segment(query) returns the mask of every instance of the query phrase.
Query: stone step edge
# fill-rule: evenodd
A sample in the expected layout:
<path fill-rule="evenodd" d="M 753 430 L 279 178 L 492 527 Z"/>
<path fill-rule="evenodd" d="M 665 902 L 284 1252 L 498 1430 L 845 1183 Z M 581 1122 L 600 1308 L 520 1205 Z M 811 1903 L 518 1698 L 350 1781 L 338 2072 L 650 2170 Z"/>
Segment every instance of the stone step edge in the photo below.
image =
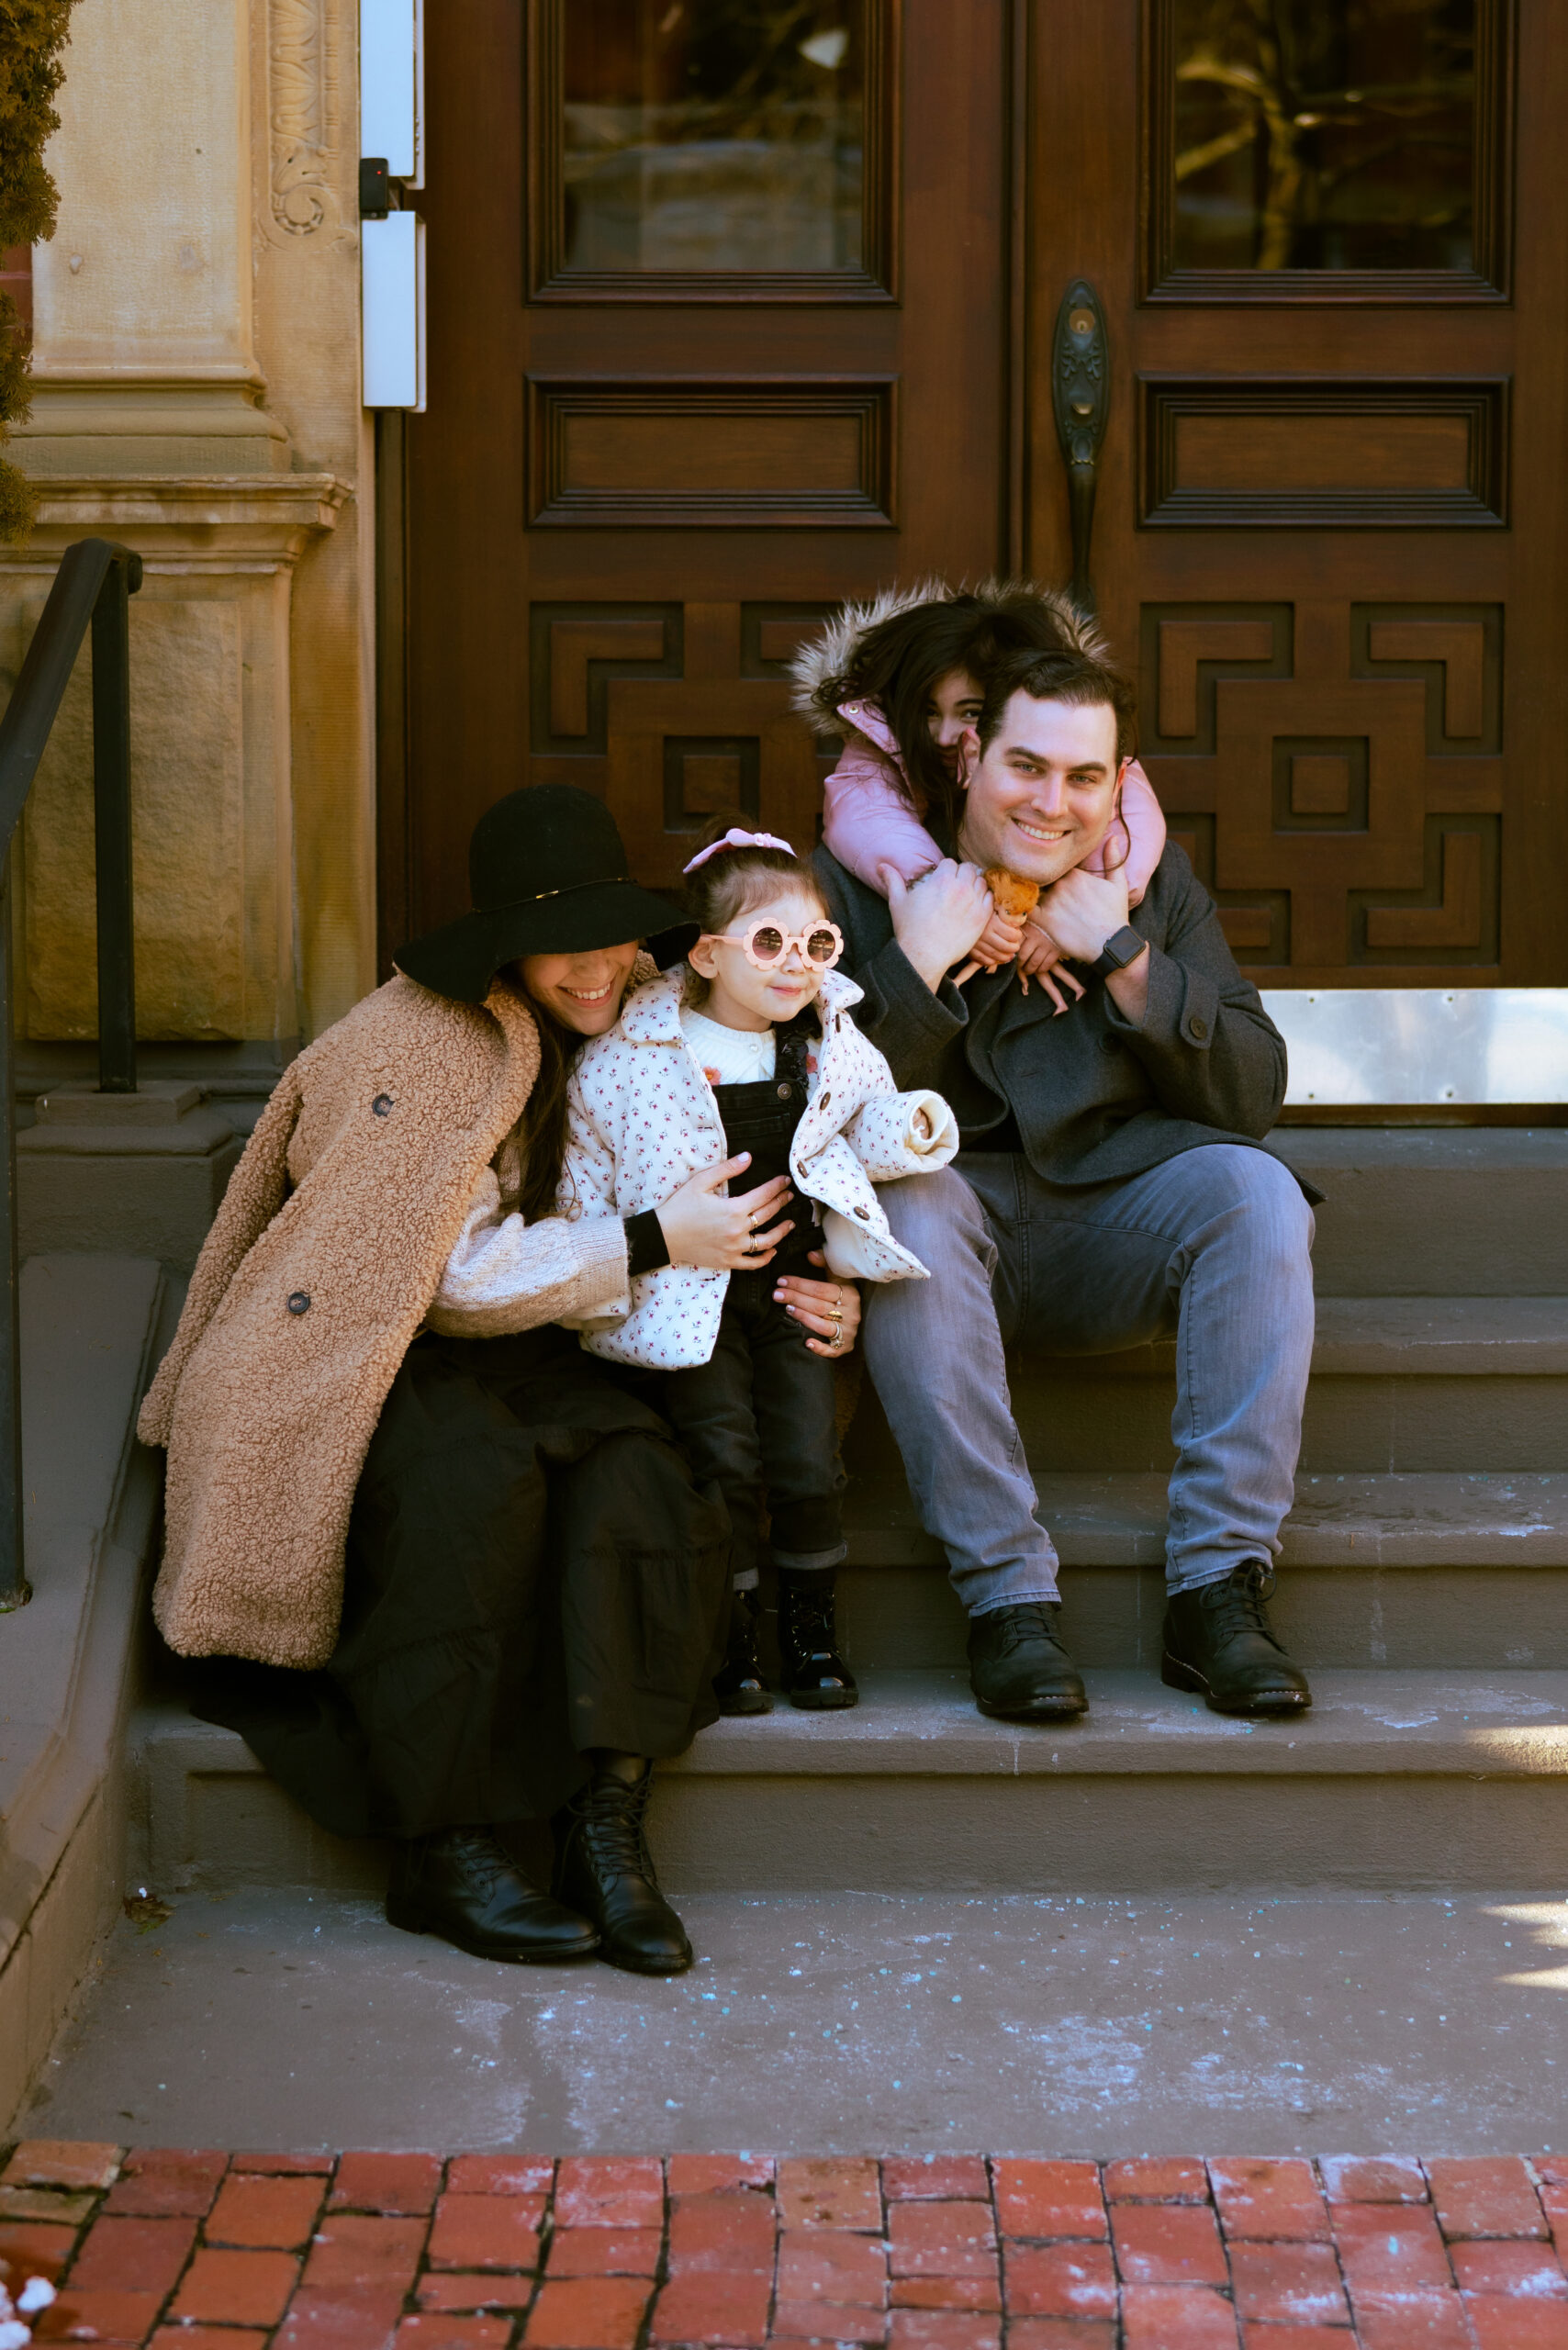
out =
<path fill-rule="evenodd" d="M 1316 1330 L 1312 1360 L 1312 1376 L 1558 1376 L 1568 1374 L 1568 1296 L 1320 1296 L 1316 1301 Z M 1014 1380 L 1071 1376 L 1076 1382 L 1100 1378 L 1172 1378 L 1175 1365 L 1175 1337 L 1164 1337 L 1142 1347 L 1094 1355 L 1058 1356 L 1032 1349 L 1014 1358 Z"/>
<path fill-rule="evenodd" d="M 989 1720 L 979 1715 L 962 1672 L 868 1672 L 861 1677 L 861 1704 L 846 1713 L 808 1714 L 780 1704 L 767 1716 L 719 1722 L 701 1732 L 685 1755 L 658 1767 L 673 1778 L 1268 1775 L 1278 1777 L 1404 1776 L 1540 1780 L 1568 1774 L 1568 1671 L 1530 1671 L 1473 1676 L 1450 1671 L 1334 1670 L 1313 1673 L 1315 1706 L 1305 1717 L 1258 1723 L 1216 1715 L 1196 1697 L 1165 1688 L 1150 1672 L 1088 1672 L 1089 1713 L 1075 1722 L 1032 1726 Z M 265 1775 L 238 1734 L 196 1720 L 175 1705 L 142 1708 L 132 1728 L 132 1745 L 150 1781 L 172 1767 L 195 1775 Z"/>
<path fill-rule="evenodd" d="M 1282 1568 L 1568 1567 L 1568 1472 L 1305 1474 L 1297 1479 L 1295 1505 L 1282 1530 Z M 1064 1473 L 1036 1475 L 1039 1512 L 1064 1566 L 1155 1567 L 1163 1563 L 1167 1521 L 1167 1481 L 1160 1473 Z M 891 1481 L 852 1478 L 846 1514 L 850 1566 L 869 1568 L 926 1566 L 946 1570 L 943 1549 L 922 1528 L 902 1487 L 890 1502 L 874 1498 L 878 1485 L 885 1494 Z"/>

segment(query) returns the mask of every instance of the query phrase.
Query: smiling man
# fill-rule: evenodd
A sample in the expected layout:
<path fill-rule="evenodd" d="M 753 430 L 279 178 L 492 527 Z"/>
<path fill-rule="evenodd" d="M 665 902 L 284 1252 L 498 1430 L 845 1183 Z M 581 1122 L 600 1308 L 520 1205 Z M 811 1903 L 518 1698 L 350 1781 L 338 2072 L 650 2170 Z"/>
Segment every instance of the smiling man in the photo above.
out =
<path fill-rule="evenodd" d="M 906 891 L 892 876 L 890 903 L 855 880 L 824 848 L 815 861 L 846 942 L 844 965 L 866 992 L 857 1022 L 889 1058 L 900 1086 L 938 1089 L 955 1107 L 964 1147 L 941 1176 L 879 1187 L 895 1234 L 932 1270 L 932 1280 L 879 1287 L 868 1303 L 864 1348 L 925 1527 L 946 1547 L 953 1582 L 970 1614 L 971 1684 L 983 1713 L 1048 1722 L 1083 1711 L 1083 1684 L 1059 1638 L 1056 1562 L 1009 1403 L 1003 1342 L 1059 1353 L 1103 1353 L 1177 1334 L 1176 1463 L 1170 1479 L 1163 1678 L 1229 1713 L 1294 1715 L 1311 1703 L 1307 1680 L 1273 1635 L 1266 1606 L 1282 1519 L 1290 1507 L 1313 1334 L 1312 1213 L 1294 1177 L 1261 1146 L 1285 1092 L 1285 1046 L 1226 947 L 1215 909 L 1181 848 L 1170 843 L 1133 915 L 1122 878 L 1082 869 L 1108 835 L 1132 742 L 1133 690 L 1118 670 L 1083 654 L 1024 655 L 992 677 L 976 730 L 965 737 L 947 838 L 956 853 Z M 1008 967 L 954 984 L 991 909 L 981 872 L 998 865 L 1041 884 L 1040 915 L 1089 988 L 1065 1017 Z"/>

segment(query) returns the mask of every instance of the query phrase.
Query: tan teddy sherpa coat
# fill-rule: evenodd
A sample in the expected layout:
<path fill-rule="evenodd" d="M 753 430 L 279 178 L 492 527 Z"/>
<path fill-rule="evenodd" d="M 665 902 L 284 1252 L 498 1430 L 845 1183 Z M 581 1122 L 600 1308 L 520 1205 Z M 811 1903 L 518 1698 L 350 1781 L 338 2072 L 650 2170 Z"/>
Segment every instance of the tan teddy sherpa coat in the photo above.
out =
<path fill-rule="evenodd" d="M 174 1339 L 142 1407 L 141 1439 L 168 1448 L 166 1554 L 154 1594 L 154 1615 L 169 1644 L 185 1654 L 232 1654 L 288 1667 L 319 1667 L 336 1644 L 349 1513 L 369 1441 L 399 1363 L 430 1309 L 478 1181 L 521 1114 L 539 1067 L 538 1036 L 526 1005 L 498 982 L 482 1008 L 454 1002 L 398 976 L 362 1002 L 295 1060 L 276 1088 L 235 1171 L 198 1261 Z M 623 1228 L 608 1227 L 602 1266 L 586 1281 L 578 1236 L 554 1223 L 572 1260 L 560 1299 L 536 1298 L 529 1322 L 551 1320 L 565 1305 L 606 1304 L 625 1284 Z"/>

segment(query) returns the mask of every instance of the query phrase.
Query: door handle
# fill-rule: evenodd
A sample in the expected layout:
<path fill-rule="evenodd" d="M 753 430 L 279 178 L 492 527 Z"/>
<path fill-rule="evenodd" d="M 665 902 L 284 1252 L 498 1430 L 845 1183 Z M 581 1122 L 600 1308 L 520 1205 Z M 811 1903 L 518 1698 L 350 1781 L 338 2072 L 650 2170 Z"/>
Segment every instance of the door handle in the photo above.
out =
<path fill-rule="evenodd" d="M 1071 593 L 1084 614 L 1093 611 L 1090 562 L 1099 453 L 1109 409 L 1109 364 L 1103 315 L 1092 285 L 1080 279 L 1069 285 L 1058 309 L 1052 346 L 1052 397 L 1058 439 L 1068 471 L 1072 560 Z"/>

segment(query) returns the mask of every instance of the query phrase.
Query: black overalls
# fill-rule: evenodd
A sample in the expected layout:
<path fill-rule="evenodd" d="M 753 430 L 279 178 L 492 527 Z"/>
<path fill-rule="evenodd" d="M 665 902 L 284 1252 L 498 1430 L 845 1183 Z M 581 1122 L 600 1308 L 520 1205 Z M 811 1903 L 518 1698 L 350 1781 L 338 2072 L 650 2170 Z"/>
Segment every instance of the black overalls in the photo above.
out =
<path fill-rule="evenodd" d="M 834 1365 L 810 1350 L 801 1328 L 772 1295 L 781 1273 L 822 1277 L 806 1259 L 821 1241 L 809 1202 L 797 1194 L 790 1211 L 794 1227 L 764 1270 L 731 1273 L 717 1338 L 708 1364 L 666 1374 L 661 1401 L 701 1484 L 714 1483 L 722 1494 L 731 1519 L 734 1582 L 740 1590 L 755 1587 L 766 1545 L 778 1567 L 800 1572 L 832 1569 L 846 1555 L 840 1512 L 844 1476 L 837 1444 Z M 749 1151 L 753 1161 L 741 1181 L 747 1191 L 790 1170 L 790 1150 L 807 1102 L 807 1051 L 818 1024 L 811 1009 L 777 1029 L 776 1076 L 771 1080 L 714 1088 L 728 1155 Z M 763 1514 L 772 1522 L 765 1539 Z"/>

